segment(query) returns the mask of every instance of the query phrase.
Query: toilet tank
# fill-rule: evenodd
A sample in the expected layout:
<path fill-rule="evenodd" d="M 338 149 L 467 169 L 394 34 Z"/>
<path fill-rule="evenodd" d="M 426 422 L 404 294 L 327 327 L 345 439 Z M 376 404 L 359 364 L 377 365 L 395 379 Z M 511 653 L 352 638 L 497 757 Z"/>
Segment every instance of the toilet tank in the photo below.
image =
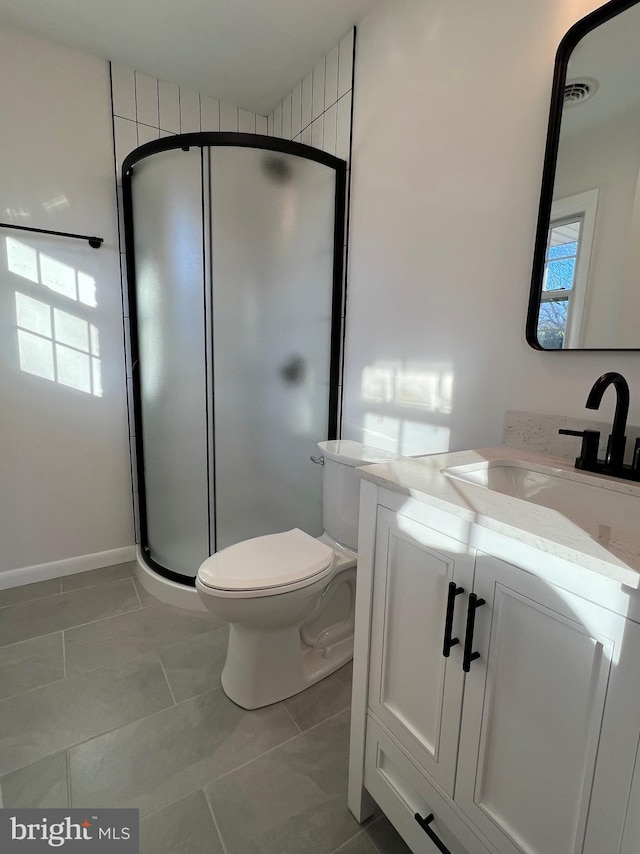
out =
<path fill-rule="evenodd" d="M 398 459 L 398 455 L 350 440 L 331 440 L 317 443 L 324 460 L 323 473 L 323 526 L 326 533 L 336 542 L 353 550 L 357 549 L 359 508 L 360 478 L 355 469 L 359 466 Z"/>

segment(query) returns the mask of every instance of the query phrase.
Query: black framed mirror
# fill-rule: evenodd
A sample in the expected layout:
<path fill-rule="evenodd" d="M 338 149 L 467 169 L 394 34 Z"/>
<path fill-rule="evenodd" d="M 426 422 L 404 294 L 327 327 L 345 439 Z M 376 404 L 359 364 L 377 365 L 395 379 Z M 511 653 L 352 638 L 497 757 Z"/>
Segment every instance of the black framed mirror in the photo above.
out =
<path fill-rule="evenodd" d="M 537 350 L 640 350 L 640 0 L 613 0 L 575 24 L 561 42 L 556 57 L 526 329 L 527 342 Z"/>

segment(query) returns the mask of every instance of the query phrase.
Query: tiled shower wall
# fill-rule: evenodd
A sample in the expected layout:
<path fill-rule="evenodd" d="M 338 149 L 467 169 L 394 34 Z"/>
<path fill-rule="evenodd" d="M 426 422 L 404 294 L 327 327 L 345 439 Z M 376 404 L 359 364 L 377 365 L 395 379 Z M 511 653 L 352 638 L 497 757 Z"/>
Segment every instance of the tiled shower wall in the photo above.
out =
<path fill-rule="evenodd" d="M 350 153 L 352 92 L 353 84 L 353 64 L 355 33 L 353 28 L 293 89 L 268 117 L 268 134 L 319 148 L 348 162 Z"/>
<path fill-rule="evenodd" d="M 354 46 L 355 30 L 351 30 L 309 73 L 275 109 L 268 118 L 188 89 L 131 69 L 111 64 L 111 76 L 115 169 L 118 204 L 121 272 L 126 351 L 126 370 L 136 543 L 139 542 L 138 493 L 135 441 L 135 426 L 133 418 L 132 372 L 128 323 L 129 314 L 124 233 L 122 218 L 122 161 L 132 150 L 149 141 L 171 135 L 203 131 L 226 131 L 263 134 L 301 142 L 349 161 L 351 138 L 351 113 Z M 343 250 L 346 256 L 346 231 Z M 344 304 L 341 322 L 344 329 Z"/>

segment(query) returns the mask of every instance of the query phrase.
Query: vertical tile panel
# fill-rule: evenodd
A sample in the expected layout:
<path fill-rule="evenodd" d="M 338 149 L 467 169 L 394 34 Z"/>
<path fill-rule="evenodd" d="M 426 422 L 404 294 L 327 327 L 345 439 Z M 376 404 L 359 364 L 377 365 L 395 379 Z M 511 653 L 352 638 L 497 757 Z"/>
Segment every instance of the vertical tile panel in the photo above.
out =
<path fill-rule="evenodd" d="M 322 115 L 312 122 L 311 129 L 311 143 L 314 148 L 323 149 L 324 137 L 324 117 Z"/>
<path fill-rule="evenodd" d="M 200 123 L 202 131 L 215 132 L 219 131 L 220 127 L 220 108 L 219 101 L 208 96 L 200 95 Z"/>
<path fill-rule="evenodd" d="M 282 103 L 279 103 L 274 110 L 274 136 L 280 138 L 282 137 Z"/>
<path fill-rule="evenodd" d="M 138 143 L 137 138 L 137 126 L 135 122 L 115 116 L 114 121 L 115 151 L 116 161 L 117 184 L 121 184 L 121 173 L 122 163 L 127 154 L 137 147 Z"/>
<path fill-rule="evenodd" d="M 310 125 L 312 118 L 312 101 L 313 79 L 313 72 L 311 71 L 304 79 L 302 82 L 302 103 L 301 112 L 302 120 L 301 124 L 303 129 Z"/>
<path fill-rule="evenodd" d="M 273 111 L 267 118 L 267 126 L 268 130 L 267 131 L 269 136 L 274 136 L 274 116 Z"/>
<path fill-rule="evenodd" d="M 150 127 L 146 125 L 138 124 L 138 145 L 142 145 L 145 143 L 159 138 L 159 129 L 154 127 Z"/>
<path fill-rule="evenodd" d="M 240 132 L 256 134 L 256 116 L 254 113 L 238 108 L 238 128 Z"/>
<path fill-rule="evenodd" d="M 112 63 L 111 67 L 113 110 L 113 115 L 132 120 L 136 120 L 135 91 L 135 79 L 133 70 Z"/>
<path fill-rule="evenodd" d="M 238 108 L 225 102 L 221 101 L 220 104 L 220 131 L 235 132 L 238 130 Z"/>
<path fill-rule="evenodd" d="M 267 135 L 268 131 L 268 120 L 266 116 L 256 115 L 256 133 L 263 135 Z"/>
<path fill-rule="evenodd" d="M 159 127 L 158 98 L 158 83 L 157 79 L 146 74 L 135 71 L 136 95 L 136 118 L 138 122 L 155 127 Z"/>
<path fill-rule="evenodd" d="M 282 137 L 287 140 L 290 140 L 292 136 L 292 97 L 291 93 L 283 100 L 282 117 Z"/>
<path fill-rule="evenodd" d="M 337 45 L 326 55 L 325 84 L 325 110 L 337 101 L 338 96 L 337 92 L 338 86 L 338 67 L 339 45 Z"/>
<path fill-rule="evenodd" d="M 178 134 L 180 131 L 180 114 L 179 89 L 177 85 L 163 81 L 159 81 L 158 85 L 159 97 L 159 127 L 163 130 Z"/>
<path fill-rule="evenodd" d="M 337 115 L 337 104 L 333 103 L 326 111 L 324 115 L 324 125 L 323 150 L 332 155 L 336 154 Z"/>
<path fill-rule="evenodd" d="M 185 133 L 200 132 L 200 111 L 199 94 L 192 90 L 180 86 L 180 132 Z"/>
<path fill-rule="evenodd" d="M 324 110 L 325 100 L 325 60 L 324 58 L 313 68 L 312 103 L 312 119 L 318 118 Z"/>
<path fill-rule="evenodd" d="M 351 100 L 352 96 L 350 92 L 338 100 L 337 109 L 337 126 L 336 149 L 336 156 L 348 161 L 349 157 L 351 126 Z"/>
<path fill-rule="evenodd" d="M 307 145 L 312 145 L 312 136 L 311 125 L 308 125 L 302 132 L 300 136 L 300 143 Z"/>
<path fill-rule="evenodd" d="M 292 139 L 299 135 L 302 129 L 302 85 L 300 82 L 292 91 L 291 95 L 292 99 L 292 129 L 291 127 Z"/>
<path fill-rule="evenodd" d="M 353 51 L 354 35 L 353 29 L 340 41 L 339 48 L 338 94 L 339 98 L 352 88 Z"/>

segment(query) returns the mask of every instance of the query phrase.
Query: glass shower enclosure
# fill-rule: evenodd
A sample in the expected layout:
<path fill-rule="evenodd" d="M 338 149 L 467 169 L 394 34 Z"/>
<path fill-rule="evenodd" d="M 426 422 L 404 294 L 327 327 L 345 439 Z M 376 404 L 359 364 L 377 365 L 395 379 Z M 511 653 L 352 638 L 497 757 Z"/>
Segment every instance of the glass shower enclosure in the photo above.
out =
<path fill-rule="evenodd" d="M 316 441 L 336 437 L 343 292 L 343 249 L 346 163 L 307 146 L 260 135 L 200 132 L 150 142 L 131 153 L 122 165 L 141 550 L 146 563 L 163 576 L 192 585 L 201 562 L 214 552 L 244 539 L 298 527 L 317 537 L 322 531 L 321 470 L 308 459 L 317 454 Z"/>

